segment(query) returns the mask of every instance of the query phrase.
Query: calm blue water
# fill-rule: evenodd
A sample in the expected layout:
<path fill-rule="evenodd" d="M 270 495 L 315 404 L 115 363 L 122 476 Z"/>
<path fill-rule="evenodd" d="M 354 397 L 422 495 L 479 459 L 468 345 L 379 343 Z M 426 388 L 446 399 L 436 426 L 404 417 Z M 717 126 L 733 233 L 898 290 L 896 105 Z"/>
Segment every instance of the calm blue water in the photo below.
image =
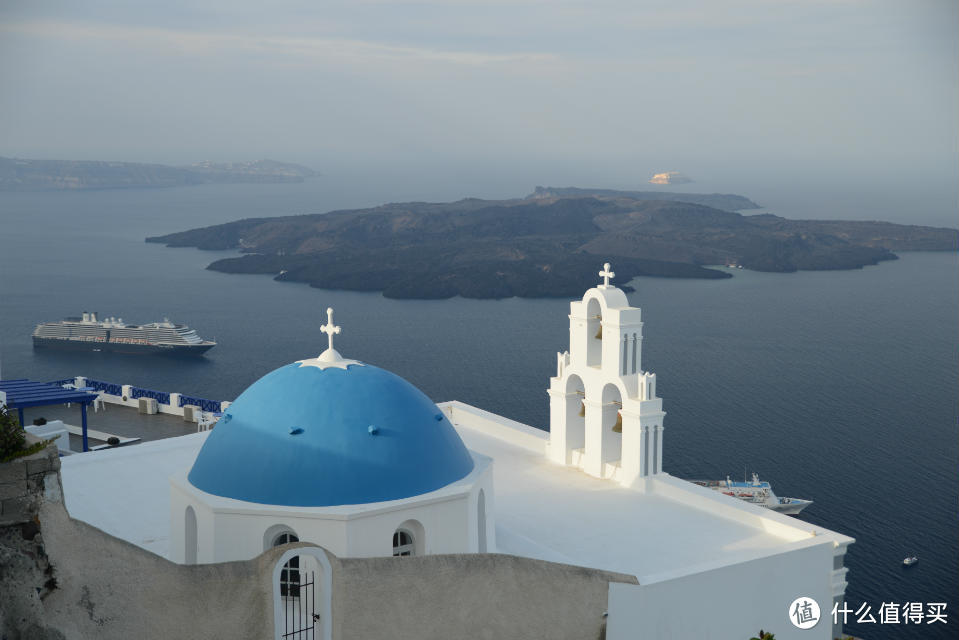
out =
<path fill-rule="evenodd" d="M 954 638 L 959 615 L 957 391 L 959 330 L 959 256 L 916 253 L 860 271 L 764 275 L 741 270 L 725 282 L 638 278 L 631 301 L 645 310 L 644 368 L 657 372 L 667 412 L 664 468 L 679 477 L 720 478 L 753 469 L 772 482 L 778 494 L 815 499 L 802 518 L 857 538 L 848 557 L 850 604 L 947 601 L 951 624 L 923 627 L 850 625 L 849 631 L 868 638 Z M 203 270 L 218 254 L 144 244 L 143 237 L 243 217 L 319 211 L 402 199 L 379 193 L 307 183 L 303 185 L 244 185 L 58 194 L 0 194 L 0 352 L 3 377 L 58 378 L 79 375 L 228 400 L 273 368 L 322 351 L 327 339 L 318 331 L 331 305 L 343 330 L 336 343 L 342 353 L 402 374 L 436 400 L 458 399 L 543 428 L 548 418 L 546 387 L 555 365 L 555 351 L 566 349 L 568 300 L 392 301 L 378 295 L 320 290 L 256 276 L 233 276 Z M 220 342 L 207 358 L 196 362 L 99 354 L 66 354 L 32 350 L 30 334 L 35 323 L 77 314 L 86 309 L 136 322 L 171 317 Z M 909 553 L 921 557 L 918 566 L 903 571 L 900 560 Z"/>

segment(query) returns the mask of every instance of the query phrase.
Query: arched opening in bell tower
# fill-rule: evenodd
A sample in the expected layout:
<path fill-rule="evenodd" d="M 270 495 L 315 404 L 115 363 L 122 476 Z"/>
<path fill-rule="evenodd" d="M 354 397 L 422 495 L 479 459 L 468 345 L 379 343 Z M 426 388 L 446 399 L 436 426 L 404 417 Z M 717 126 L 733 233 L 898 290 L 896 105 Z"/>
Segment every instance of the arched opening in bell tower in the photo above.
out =
<path fill-rule="evenodd" d="M 602 344 L 603 340 L 602 315 L 602 308 L 599 300 L 594 297 L 589 300 L 586 311 L 587 312 L 586 361 L 587 366 L 602 367 Z"/>
<path fill-rule="evenodd" d="M 619 463 L 622 457 L 622 394 L 616 385 L 610 383 L 603 388 L 602 399 L 602 427 L 603 431 L 601 464 L 605 465 L 611 463 Z"/>
<path fill-rule="evenodd" d="M 565 419 L 567 453 L 585 449 L 586 435 L 586 428 L 585 385 L 578 375 L 570 375 L 566 384 L 566 414 Z"/>

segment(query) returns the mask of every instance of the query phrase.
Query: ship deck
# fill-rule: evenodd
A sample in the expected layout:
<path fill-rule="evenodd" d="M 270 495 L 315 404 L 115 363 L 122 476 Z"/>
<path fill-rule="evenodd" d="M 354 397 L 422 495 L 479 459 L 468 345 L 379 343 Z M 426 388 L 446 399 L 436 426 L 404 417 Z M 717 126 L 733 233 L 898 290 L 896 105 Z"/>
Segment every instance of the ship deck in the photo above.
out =
<path fill-rule="evenodd" d="M 764 488 L 768 489 L 771 488 L 770 483 L 766 481 L 761 481 L 757 484 L 749 481 L 732 481 L 728 482 L 725 480 L 690 480 L 688 481 L 708 488 L 720 487 L 737 488 L 753 488 L 760 489 Z"/>

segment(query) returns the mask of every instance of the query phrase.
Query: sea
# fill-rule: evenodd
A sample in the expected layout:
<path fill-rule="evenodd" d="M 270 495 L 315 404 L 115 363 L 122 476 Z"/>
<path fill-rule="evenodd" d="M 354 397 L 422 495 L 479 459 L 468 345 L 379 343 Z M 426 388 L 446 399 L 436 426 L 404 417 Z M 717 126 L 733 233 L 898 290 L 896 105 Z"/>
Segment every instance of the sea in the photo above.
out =
<path fill-rule="evenodd" d="M 629 300 L 644 310 L 643 368 L 655 372 L 665 409 L 664 470 L 681 478 L 714 479 L 757 473 L 779 494 L 815 500 L 800 518 L 856 538 L 846 558 L 849 584 L 845 600 L 854 611 L 868 605 L 876 619 L 883 603 L 947 603 L 947 625 L 847 624 L 847 632 L 863 638 L 955 638 L 959 627 L 959 296 L 959 255 L 952 253 L 901 253 L 900 259 L 858 270 L 777 274 L 737 270 L 726 280 L 634 279 Z M 405 377 L 436 401 L 456 399 L 543 429 L 548 428 L 548 378 L 555 373 L 556 352 L 568 349 L 568 299 L 390 301 L 378 294 L 318 289 L 261 276 L 221 274 L 204 269 L 212 260 L 233 254 L 144 243 L 144 237 L 243 218 L 317 212 L 390 202 L 388 190 L 338 188 L 321 180 L 299 185 L 226 185 L 55 193 L 0 193 L 0 370 L 3 378 L 57 379 L 80 376 L 227 401 L 274 368 L 322 352 L 328 339 L 319 330 L 331 306 L 341 330 L 336 347 L 346 357 L 370 362 Z M 35 324 L 80 314 L 84 310 L 139 323 L 170 318 L 219 343 L 206 357 L 194 360 L 33 350 L 30 336 Z M 919 564 L 904 569 L 903 557 L 917 555 Z"/>

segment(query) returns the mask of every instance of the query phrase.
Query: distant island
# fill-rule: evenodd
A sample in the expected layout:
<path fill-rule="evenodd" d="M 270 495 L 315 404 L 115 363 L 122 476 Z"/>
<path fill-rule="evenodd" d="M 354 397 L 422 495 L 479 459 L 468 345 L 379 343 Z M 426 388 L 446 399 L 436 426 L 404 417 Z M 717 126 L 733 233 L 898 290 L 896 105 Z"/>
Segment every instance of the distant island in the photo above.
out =
<path fill-rule="evenodd" d="M 677 171 L 669 171 L 655 174 L 648 182 L 652 184 L 664 185 L 677 184 L 692 183 L 693 180 Z"/>
<path fill-rule="evenodd" d="M 0 157 L 0 191 L 27 191 L 72 190 L 183 186 L 210 183 L 284 183 L 301 182 L 316 175 L 313 170 L 300 165 L 269 160 L 233 163 L 200 162 L 187 166 L 118 162 L 47 160 L 34 160 Z"/>
<path fill-rule="evenodd" d="M 715 279 L 732 277 L 728 271 L 711 269 L 705 265 L 737 265 L 760 271 L 789 272 L 799 270 L 852 269 L 896 258 L 893 250 L 952 251 L 959 249 L 959 230 L 876 222 L 789 220 L 770 214 L 748 216 L 700 203 L 709 201 L 738 207 L 751 201 L 738 195 L 658 194 L 659 199 L 649 199 L 644 192 L 539 187 L 527 198 L 508 200 L 466 199 L 450 203 L 404 203 L 327 213 L 242 220 L 146 239 L 169 246 L 219 250 L 238 249 L 247 255 L 217 260 L 207 268 L 227 273 L 274 274 L 276 280 L 302 282 L 318 288 L 381 292 L 391 298 L 434 299 L 438 298 L 569 297 L 596 283 L 596 272 L 605 260 L 613 263 L 618 283 L 624 284 L 637 275 Z"/>

